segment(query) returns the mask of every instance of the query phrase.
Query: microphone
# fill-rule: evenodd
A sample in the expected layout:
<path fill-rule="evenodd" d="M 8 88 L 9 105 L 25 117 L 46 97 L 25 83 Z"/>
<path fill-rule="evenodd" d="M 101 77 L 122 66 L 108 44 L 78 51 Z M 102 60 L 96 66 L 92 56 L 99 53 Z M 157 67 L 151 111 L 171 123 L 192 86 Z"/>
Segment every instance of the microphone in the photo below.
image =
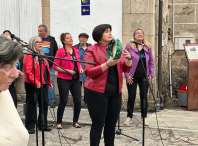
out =
<path fill-rule="evenodd" d="M 131 39 L 130 42 L 131 43 L 133 43 L 141 45 L 146 46 L 145 44 L 139 42 L 134 40 L 135 39 Z"/>
<path fill-rule="evenodd" d="M 21 39 L 13 34 L 11 34 L 11 38 L 13 39 L 14 38 L 18 41 L 22 40 Z"/>

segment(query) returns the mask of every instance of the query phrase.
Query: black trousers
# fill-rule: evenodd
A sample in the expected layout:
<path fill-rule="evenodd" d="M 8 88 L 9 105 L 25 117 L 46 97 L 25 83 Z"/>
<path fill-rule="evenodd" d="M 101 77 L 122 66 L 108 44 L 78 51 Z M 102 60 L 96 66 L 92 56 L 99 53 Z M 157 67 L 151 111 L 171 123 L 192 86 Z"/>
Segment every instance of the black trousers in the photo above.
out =
<path fill-rule="evenodd" d="M 34 98 L 34 84 L 32 84 L 25 82 L 26 98 L 26 110 L 25 121 L 25 125 L 26 129 L 34 129 L 35 127 L 36 122 L 37 118 L 36 111 L 36 102 L 38 99 L 39 108 L 38 125 L 39 128 L 41 128 L 41 113 L 42 115 L 41 106 L 41 89 L 36 89 L 36 101 Z M 44 128 L 47 128 L 47 121 L 48 103 L 48 86 L 49 85 L 45 84 L 43 86 L 43 105 L 44 121 L 45 123 Z"/>
<path fill-rule="evenodd" d="M 17 108 L 17 97 L 16 90 L 14 84 L 15 86 L 15 81 L 13 82 L 12 83 L 9 87 L 9 91 L 12 97 L 15 107 Z"/>
<path fill-rule="evenodd" d="M 85 91 L 84 92 L 84 101 L 86 105 Z M 84 82 L 80 81 L 81 87 L 83 86 L 84 89 L 83 83 Z"/>
<path fill-rule="evenodd" d="M 115 131 L 116 123 L 118 119 L 121 107 L 121 93 L 116 96 L 107 96 L 101 93 L 96 92 L 85 88 L 85 92 L 88 109 L 90 116 L 92 120 L 92 125 L 90 133 L 90 146 L 99 146 L 102 130 L 104 126 L 104 138 L 105 146 L 114 146 Z"/>
<path fill-rule="evenodd" d="M 146 106 L 145 115 L 146 118 L 147 116 L 148 101 L 147 98 L 148 88 L 148 84 L 146 80 L 146 78 L 140 78 L 142 77 L 138 78 L 140 77 L 137 78 L 133 78 L 133 83 L 131 85 L 127 84 L 128 92 L 128 100 L 127 113 L 127 117 L 128 117 L 132 118 L 133 116 L 134 104 L 136 96 L 137 83 L 138 84 L 139 84 L 140 93 L 141 105 L 141 117 L 145 116 L 143 114 L 143 99 L 145 95 Z"/>
<path fill-rule="evenodd" d="M 57 79 L 58 87 L 59 91 L 60 101 L 58 106 L 57 115 L 57 124 L 61 124 L 62 122 L 63 115 L 65 108 L 67 104 L 69 89 L 73 97 L 74 109 L 73 123 L 77 122 L 80 114 L 81 106 L 81 87 L 79 79 L 73 80 L 69 80 L 58 78 Z"/>

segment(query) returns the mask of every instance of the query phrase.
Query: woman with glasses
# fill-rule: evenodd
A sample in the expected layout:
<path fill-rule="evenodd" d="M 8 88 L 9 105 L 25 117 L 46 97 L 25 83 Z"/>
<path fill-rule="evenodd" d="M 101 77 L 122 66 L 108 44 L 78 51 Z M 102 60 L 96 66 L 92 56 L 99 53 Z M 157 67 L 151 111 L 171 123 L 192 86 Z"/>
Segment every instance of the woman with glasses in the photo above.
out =
<path fill-rule="evenodd" d="M 54 62 L 65 69 L 65 70 L 61 69 L 62 68 L 55 66 L 57 65 L 53 65 L 54 69 L 58 72 L 57 78 L 57 82 L 59 91 L 60 101 L 58 106 L 57 115 L 57 129 L 62 129 L 62 120 L 64 111 L 67 104 L 69 90 L 71 92 L 73 99 L 74 107 L 73 122 L 73 126 L 76 128 L 81 128 L 81 127 L 78 122 L 79 117 L 81 108 L 81 87 L 79 79 L 80 77 L 80 72 L 82 75 L 83 71 L 83 70 L 80 64 L 80 62 L 76 62 L 64 60 L 55 59 Z M 70 34 L 68 33 L 62 33 L 60 37 L 60 39 L 63 45 L 63 48 L 58 49 L 58 50 L 55 57 L 64 58 L 74 60 L 80 60 L 79 50 L 73 46 L 73 40 Z M 66 69 L 68 71 L 74 75 L 72 75 L 65 71 Z"/>
<path fill-rule="evenodd" d="M 141 117 L 147 117 L 147 110 L 148 106 L 147 97 L 148 87 L 148 83 L 144 84 L 145 79 L 146 77 L 144 69 L 145 66 L 146 73 L 148 77 L 149 82 L 151 82 L 151 81 L 154 76 L 154 65 L 151 47 L 145 39 L 143 30 L 139 29 L 137 29 L 134 33 L 133 35 L 134 39 L 135 40 L 146 45 L 147 46 L 143 46 L 138 44 L 138 51 L 135 43 L 131 43 L 127 44 L 125 49 L 133 56 L 132 62 L 133 60 L 133 65 L 130 71 L 130 73 L 126 73 L 123 75 L 125 75 L 128 91 L 128 99 L 127 114 L 127 118 L 124 123 L 125 125 L 129 125 L 132 121 L 134 105 L 135 100 L 136 96 L 136 91 L 137 85 L 138 83 L 140 91 L 141 107 Z M 143 114 L 143 101 L 144 95 L 146 98 L 146 112 L 144 116 Z M 145 120 L 145 125 L 147 126 L 150 124 Z M 143 62 L 143 65 L 140 59 L 140 58 L 141 55 L 141 58 Z M 139 55 L 139 51 L 140 52 L 140 56 Z"/>
<path fill-rule="evenodd" d="M 41 129 L 44 128 L 45 131 L 51 131 L 51 129 L 47 127 L 47 122 L 48 102 L 48 87 L 53 89 L 53 86 L 50 78 L 50 74 L 49 65 L 46 59 L 42 59 L 45 61 L 43 61 L 41 66 L 42 74 L 42 82 L 40 79 L 40 67 L 37 55 L 36 57 L 35 55 L 34 62 L 33 62 L 33 58 L 32 55 L 25 55 L 23 62 L 25 75 L 24 82 L 25 80 L 26 100 L 26 109 L 25 122 L 25 126 L 29 133 L 30 134 L 34 134 L 36 130 L 34 130 L 37 118 L 36 111 L 37 105 L 36 107 L 37 99 L 39 104 L 39 109 L 38 124 L 39 130 L 43 130 Z M 30 37 L 29 44 L 30 48 L 31 48 L 39 54 L 43 55 L 42 44 L 42 40 L 39 36 L 35 36 L 31 38 Z M 43 107 L 44 121 L 45 125 L 42 127 L 41 122 L 41 95 L 41 87 L 42 85 L 43 103 Z M 36 102 L 34 98 L 34 97 L 35 87 L 36 85 Z M 35 64 L 35 75 L 34 72 L 34 67 L 33 63 Z M 34 75 L 35 77 L 35 82 L 34 79 Z"/>

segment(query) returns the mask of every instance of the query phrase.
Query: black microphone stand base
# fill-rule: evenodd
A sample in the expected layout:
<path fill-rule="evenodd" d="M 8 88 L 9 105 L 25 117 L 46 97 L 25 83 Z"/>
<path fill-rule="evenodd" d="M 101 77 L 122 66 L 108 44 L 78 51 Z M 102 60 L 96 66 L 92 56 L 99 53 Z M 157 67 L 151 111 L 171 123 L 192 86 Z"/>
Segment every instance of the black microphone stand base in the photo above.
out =
<path fill-rule="evenodd" d="M 125 136 L 134 140 L 139 141 L 139 140 L 124 134 L 120 131 L 122 131 L 120 128 L 120 115 L 119 113 L 118 124 L 118 129 L 116 130 L 116 134 Z"/>
<path fill-rule="evenodd" d="M 117 135 L 121 135 L 125 136 L 134 140 L 139 141 L 139 140 L 129 136 L 124 134 L 120 131 L 123 131 L 121 129 L 117 129 L 116 132 Z"/>

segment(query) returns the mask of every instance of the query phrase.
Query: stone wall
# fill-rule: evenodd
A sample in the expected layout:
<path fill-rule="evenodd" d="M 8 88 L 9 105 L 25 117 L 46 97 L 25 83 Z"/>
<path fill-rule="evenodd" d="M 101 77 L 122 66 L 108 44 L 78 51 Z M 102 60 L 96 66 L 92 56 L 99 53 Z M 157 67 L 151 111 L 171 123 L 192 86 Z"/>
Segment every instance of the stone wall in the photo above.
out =
<path fill-rule="evenodd" d="M 48 30 L 48 34 L 50 35 L 50 0 L 42 0 L 42 23 L 47 26 Z"/>
<path fill-rule="evenodd" d="M 138 28 L 142 29 L 144 32 L 145 37 L 147 41 L 151 44 L 152 48 L 153 58 L 154 58 L 154 62 L 156 62 L 156 52 L 157 48 L 155 46 L 156 35 L 155 34 L 155 0 L 139 0 L 141 1 L 133 0 L 123 0 L 123 13 L 122 26 L 122 30 L 123 34 L 122 35 L 122 39 L 123 47 L 125 47 L 127 43 L 129 43 L 131 38 L 132 40 L 134 31 Z M 156 74 L 155 76 L 152 82 L 152 86 L 155 94 L 157 90 L 156 91 Z M 126 98 L 128 95 L 126 85 L 125 87 L 125 83 L 123 86 L 123 94 L 124 94 Z M 151 102 L 154 100 L 153 99 L 150 92 L 149 95 L 149 101 Z M 139 92 L 137 92 L 137 102 L 139 99 Z M 155 70 L 155 75 L 156 73 L 156 71 Z"/>
<path fill-rule="evenodd" d="M 169 94 L 169 83 L 168 52 L 171 47 L 172 53 L 172 76 L 173 92 L 174 96 L 177 94 L 176 91 L 181 85 L 186 84 L 187 84 L 187 61 L 186 56 L 184 50 L 182 51 L 175 51 L 173 40 L 173 32 L 175 37 L 176 36 L 184 37 L 189 36 L 193 36 L 194 38 L 194 43 L 198 43 L 198 33 L 197 35 L 198 29 L 197 25 L 198 23 L 198 0 L 175 0 L 175 5 L 174 24 L 174 33 L 173 31 L 173 0 L 164 0 L 164 5 L 163 26 L 163 30 L 165 33 L 165 40 L 166 44 L 163 49 L 163 81 L 164 85 L 163 86 L 163 93 L 168 96 Z"/>

